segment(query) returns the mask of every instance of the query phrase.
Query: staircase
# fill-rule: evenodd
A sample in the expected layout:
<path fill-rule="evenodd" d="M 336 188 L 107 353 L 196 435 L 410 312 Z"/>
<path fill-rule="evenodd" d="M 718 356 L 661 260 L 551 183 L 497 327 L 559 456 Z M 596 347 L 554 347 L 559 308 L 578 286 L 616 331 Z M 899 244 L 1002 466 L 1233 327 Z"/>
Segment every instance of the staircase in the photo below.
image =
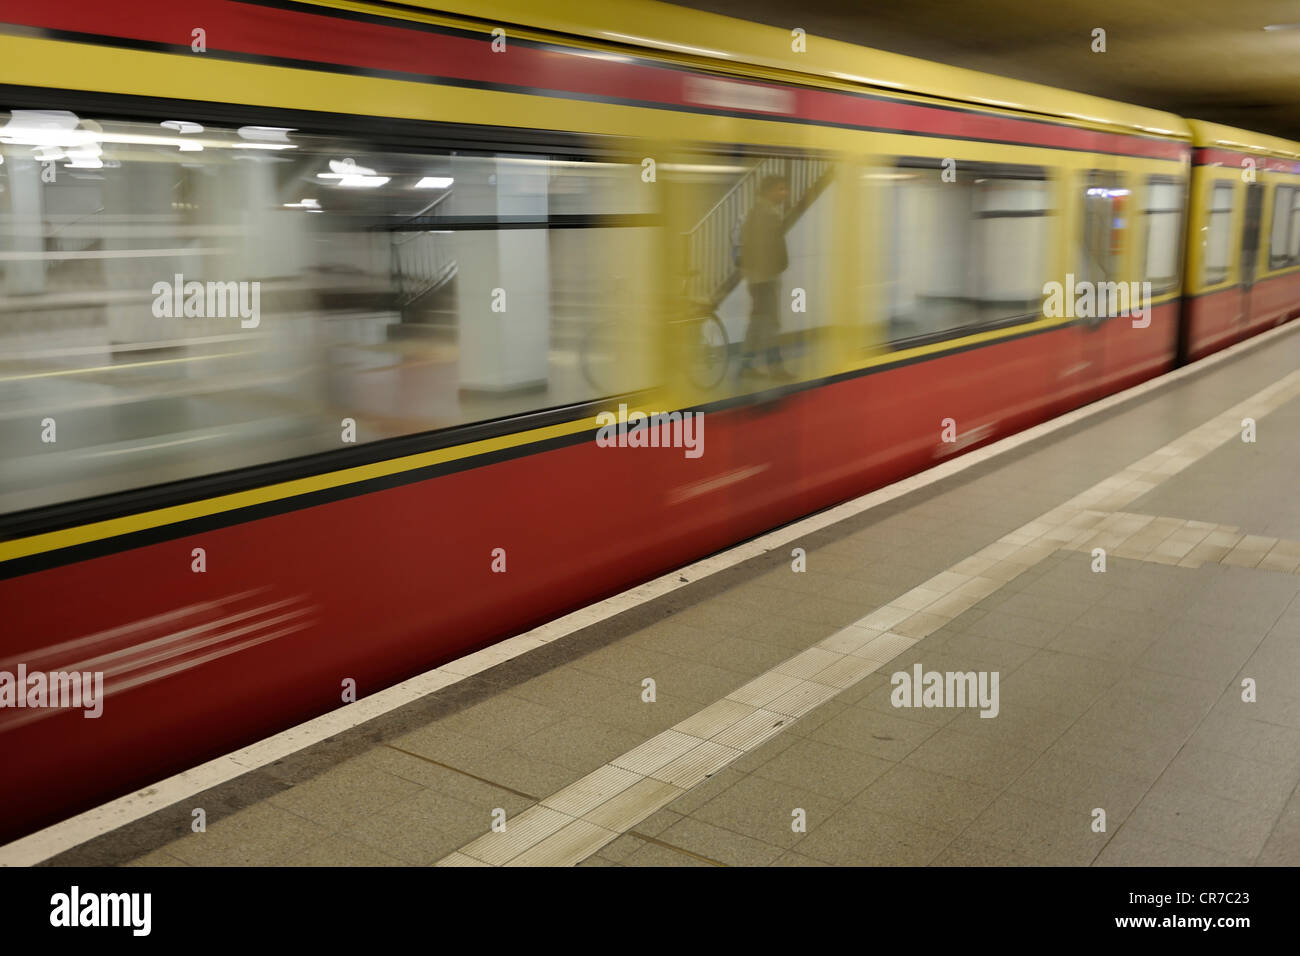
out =
<path fill-rule="evenodd" d="M 688 294 L 691 298 L 717 307 L 740 281 L 740 271 L 735 263 L 734 248 L 737 231 L 756 201 L 759 185 L 766 176 L 779 175 L 785 178 L 789 188 L 785 229 L 789 229 L 829 183 L 833 164 L 829 160 L 782 157 L 765 157 L 743 175 L 686 235 L 689 276 Z"/>
<path fill-rule="evenodd" d="M 397 304 L 405 313 L 408 307 L 441 288 L 456 276 L 457 263 L 450 248 L 449 234 L 431 231 L 395 233 L 392 243 L 392 268 L 394 287 L 397 291 Z"/>
<path fill-rule="evenodd" d="M 743 174 L 686 235 L 690 297 L 716 307 L 741 280 L 734 258 L 735 236 L 757 198 L 759 185 L 766 176 L 783 175 L 789 187 L 785 229 L 793 225 L 829 183 L 833 167 L 830 160 L 766 156 Z M 431 329 L 440 324 L 427 316 L 449 312 L 445 293 L 451 293 L 458 268 L 449 233 L 430 230 L 394 230 L 391 234 L 391 270 L 404 332 Z M 429 218 L 439 204 L 452 195 L 449 189 L 405 222 L 409 225 Z"/>
<path fill-rule="evenodd" d="M 390 233 L 390 263 L 392 286 L 396 293 L 396 305 L 401 315 L 402 332 L 420 331 L 424 326 L 435 326 L 427 318 L 428 313 L 442 310 L 433 307 L 439 293 L 447 289 L 457 273 L 457 264 L 452 246 L 452 233 L 446 231 L 401 229 Z M 452 194 L 448 189 L 404 222 L 404 226 L 430 217 L 439 205 Z"/>

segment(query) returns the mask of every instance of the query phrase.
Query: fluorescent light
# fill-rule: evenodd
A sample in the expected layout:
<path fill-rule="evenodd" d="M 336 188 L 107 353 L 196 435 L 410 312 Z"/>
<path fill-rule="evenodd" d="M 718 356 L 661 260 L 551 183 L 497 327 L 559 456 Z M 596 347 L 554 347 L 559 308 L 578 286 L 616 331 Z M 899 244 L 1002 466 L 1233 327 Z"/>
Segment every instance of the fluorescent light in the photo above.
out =
<path fill-rule="evenodd" d="M 390 181 L 390 177 L 373 175 L 320 173 L 317 178 L 338 180 L 336 185 L 344 187 L 361 188 L 371 188 L 380 186 Z"/>
<path fill-rule="evenodd" d="M 243 139 L 261 142 L 288 143 L 288 133 L 296 130 L 292 128 L 287 128 L 256 126 L 245 126 L 238 129 L 238 135 Z"/>
<path fill-rule="evenodd" d="M 450 187 L 454 182 L 454 177 L 446 177 L 428 176 L 419 180 L 416 184 L 414 188 L 421 189 L 445 189 Z"/>
<path fill-rule="evenodd" d="M 1282 31 L 1287 30 L 1300 29 L 1300 23 L 1292 23 L 1288 24 L 1267 25 L 1262 28 L 1266 31 Z"/>
<path fill-rule="evenodd" d="M 161 127 L 173 130 L 181 135 L 203 133 L 205 128 L 200 124 L 189 121 L 174 120 L 160 122 Z M 181 141 L 178 146 L 179 151 L 203 151 L 203 144 L 196 142 Z"/>
<path fill-rule="evenodd" d="M 363 176 L 375 176 L 375 170 L 357 165 L 353 159 L 348 158 L 341 161 L 329 160 L 331 172 L 317 174 L 318 178 L 331 179 L 342 179 L 348 176 L 358 175 Z"/>
<path fill-rule="evenodd" d="M 17 131 L 58 129 L 65 130 L 75 130 L 80 121 L 76 114 L 69 111 L 55 110 L 14 110 L 4 128 L 8 135 L 14 135 Z"/>
<path fill-rule="evenodd" d="M 342 161 L 329 160 L 329 165 L 331 169 L 331 173 L 318 173 L 317 178 L 338 180 L 338 186 L 353 188 L 372 188 L 384 185 L 390 181 L 391 177 L 376 175 L 375 170 L 356 165 L 350 157 Z"/>
<path fill-rule="evenodd" d="M 44 110 L 14 110 L 5 126 L 0 127 L 0 142 L 45 147 L 72 146 L 96 142 L 96 132 L 77 128 L 80 122 L 76 114 L 66 111 Z"/>

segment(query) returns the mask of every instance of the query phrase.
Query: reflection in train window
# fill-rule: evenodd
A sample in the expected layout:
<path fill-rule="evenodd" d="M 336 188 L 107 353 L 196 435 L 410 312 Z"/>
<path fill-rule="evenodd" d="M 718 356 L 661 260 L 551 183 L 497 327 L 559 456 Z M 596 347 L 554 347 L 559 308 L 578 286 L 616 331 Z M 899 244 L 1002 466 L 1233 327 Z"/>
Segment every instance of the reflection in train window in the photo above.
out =
<path fill-rule="evenodd" d="M 1153 295 L 1167 292 L 1177 287 L 1179 280 L 1182 246 L 1181 222 L 1183 213 L 1183 186 L 1181 181 L 1159 177 L 1150 177 L 1147 182 L 1141 222 L 1142 279 L 1151 282 Z"/>
<path fill-rule="evenodd" d="M 944 339 L 967 332 L 1033 319 L 1040 313 L 1050 245 L 1049 218 L 1052 214 L 1045 172 L 1039 167 L 1005 166 L 958 162 L 945 181 L 945 168 L 937 160 L 901 160 L 882 200 L 882 227 L 894 238 L 881 249 L 888 258 L 886 300 L 889 342 L 901 345 Z"/>
<path fill-rule="evenodd" d="M 1224 281 L 1228 278 L 1231 256 L 1231 234 L 1234 185 L 1229 182 L 1218 182 L 1214 184 L 1204 232 L 1203 246 L 1204 252 L 1203 285 L 1210 286 Z"/>
<path fill-rule="evenodd" d="M 643 187 L 639 157 L 619 158 L 594 152 L 464 152 L 381 148 L 354 137 L 310 135 L 279 127 L 214 128 L 186 119 L 153 124 L 87 120 L 63 110 L 0 112 L 0 306 L 0 439 L 8 458 L 0 484 L 0 513 L 342 447 L 340 422 L 353 418 L 359 443 L 577 403 L 650 385 L 647 310 L 656 236 L 654 191 Z M 597 382 L 580 357 L 593 325 L 618 329 L 619 363 Z M 57 419 L 57 451 L 42 445 L 29 420 Z"/>
<path fill-rule="evenodd" d="M 681 162 L 660 166 L 661 178 L 674 192 L 672 232 L 683 240 L 676 267 L 693 316 L 715 315 L 718 322 L 683 324 L 694 385 L 705 390 L 729 389 L 745 391 L 763 387 L 771 377 L 806 377 L 813 372 L 819 333 L 830 324 L 830 227 L 836 203 L 834 165 L 829 159 L 803 152 L 761 153 L 737 147 L 731 150 L 686 155 Z M 698 353 L 722 338 L 732 360 L 710 363 L 698 362 Z"/>
<path fill-rule="evenodd" d="M 1086 175 L 1083 196 L 1082 239 L 1077 279 L 1096 283 L 1118 281 L 1122 265 L 1123 239 L 1127 225 L 1130 190 L 1124 187 L 1119 172 L 1092 170 Z"/>
<path fill-rule="evenodd" d="M 1270 267 L 1275 269 L 1300 264 L 1300 188 L 1287 185 L 1277 185 L 1275 193 L 1270 245 Z"/>

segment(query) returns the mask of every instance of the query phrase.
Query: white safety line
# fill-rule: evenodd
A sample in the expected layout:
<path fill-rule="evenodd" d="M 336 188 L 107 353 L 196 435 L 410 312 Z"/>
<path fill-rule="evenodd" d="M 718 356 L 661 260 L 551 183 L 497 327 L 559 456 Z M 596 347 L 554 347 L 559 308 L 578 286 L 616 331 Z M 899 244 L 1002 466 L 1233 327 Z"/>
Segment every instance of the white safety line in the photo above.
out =
<path fill-rule="evenodd" d="M 1200 374 L 1242 353 L 1261 347 L 1300 328 L 1297 322 L 1270 330 L 1206 358 L 985 446 L 888 486 L 810 516 L 591 605 L 286 730 L 0 847 L 0 866 L 33 865 L 80 844 L 405 705 L 468 677 L 738 564 L 946 478 L 1135 399 L 1169 383 Z M 659 791 L 668 784 L 642 782 L 627 790 L 633 796 Z M 613 808 L 602 821 L 615 826 L 622 821 Z"/>
<path fill-rule="evenodd" d="M 1300 394 L 1299 369 L 1122 470 L 1013 531 L 815 645 L 785 661 L 719 700 L 519 814 L 501 830 L 491 830 L 439 861 L 438 865 L 575 865 L 698 784 L 891 661 L 1057 550 L 1081 545 L 1097 537 L 1111 513 L 1151 490 L 1230 440 L 1241 438 L 1241 417 L 1260 418 Z M 1154 529 L 1152 550 L 1164 540 Z M 1269 549 L 1265 547 L 1255 558 L 1256 564 Z"/>

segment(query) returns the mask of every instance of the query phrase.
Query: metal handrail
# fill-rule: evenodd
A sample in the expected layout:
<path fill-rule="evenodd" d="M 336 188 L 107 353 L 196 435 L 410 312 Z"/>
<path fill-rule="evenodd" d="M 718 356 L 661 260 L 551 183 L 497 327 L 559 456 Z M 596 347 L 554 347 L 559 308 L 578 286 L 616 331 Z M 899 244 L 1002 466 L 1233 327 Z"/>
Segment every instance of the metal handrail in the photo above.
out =
<path fill-rule="evenodd" d="M 391 271 L 398 294 L 398 306 L 404 307 L 446 284 L 457 273 L 457 263 L 445 247 L 434 230 L 392 230 L 390 234 L 391 254 Z M 423 218 L 453 193 L 448 189 L 435 198 L 419 211 L 402 221 L 403 226 Z M 409 245 L 418 241 L 418 246 Z"/>
<path fill-rule="evenodd" d="M 788 183 L 790 208 L 797 209 L 829 168 L 831 163 L 826 160 L 769 156 L 762 159 L 743 175 L 705 214 L 694 227 L 685 234 L 690 273 L 689 288 L 691 297 L 716 303 L 733 287 L 739 271 L 733 257 L 733 231 L 753 206 L 760 182 L 769 175 L 783 175 Z"/>
<path fill-rule="evenodd" d="M 424 217 L 433 209 L 448 198 L 452 193 L 452 189 L 447 189 L 420 210 L 403 220 L 400 225 L 407 225 Z M 411 237 L 421 235 L 421 231 L 411 231 L 394 228 L 390 230 L 396 235 L 403 236 L 394 240 L 395 245 L 411 241 Z"/>
<path fill-rule="evenodd" d="M 445 285 L 457 272 L 457 262 L 437 233 L 429 231 L 412 233 L 393 243 L 393 256 L 392 271 L 398 291 L 399 306 L 406 306 L 430 292 Z"/>

